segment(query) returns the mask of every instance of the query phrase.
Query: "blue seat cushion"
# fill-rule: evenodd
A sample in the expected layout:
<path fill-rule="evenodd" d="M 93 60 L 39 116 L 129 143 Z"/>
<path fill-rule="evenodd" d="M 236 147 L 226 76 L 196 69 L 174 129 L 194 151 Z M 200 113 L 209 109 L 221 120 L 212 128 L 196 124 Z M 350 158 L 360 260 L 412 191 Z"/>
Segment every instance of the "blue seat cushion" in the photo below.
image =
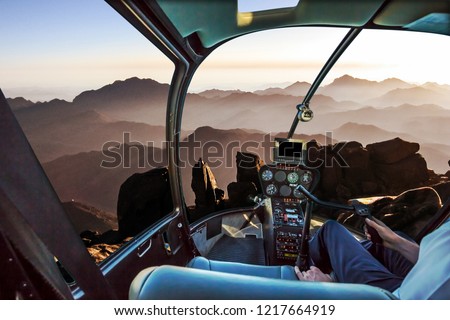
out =
<path fill-rule="evenodd" d="M 209 260 L 203 257 L 194 257 L 186 266 L 190 268 L 207 270 L 228 273 L 262 277 L 274 279 L 298 280 L 294 271 L 294 267 L 286 265 L 280 266 L 267 266 L 255 265 L 240 263 Z"/>
<path fill-rule="evenodd" d="M 386 299 L 396 299 L 391 293 L 379 288 L 366 285 L 353 284 L 331 283 L 308 282 L 266 278 L 262 277 L 228 273 L 190 268 L 164 265 L 166 266 L 152 267 L 142 270 L 136 277 L 130 286 L 129 299 L 158 300 L 238 300 L 242 299 L 261 300 L 318 300 L 327 299 L 336 300 L 347 299 L 354 300 L 367 299 L 371 300 Z"/>

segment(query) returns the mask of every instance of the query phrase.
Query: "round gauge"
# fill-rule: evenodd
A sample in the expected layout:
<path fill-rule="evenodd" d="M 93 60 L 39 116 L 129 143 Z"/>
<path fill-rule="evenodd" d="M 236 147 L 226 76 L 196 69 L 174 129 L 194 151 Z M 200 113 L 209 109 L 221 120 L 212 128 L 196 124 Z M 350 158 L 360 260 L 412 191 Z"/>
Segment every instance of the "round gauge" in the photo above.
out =
<path fill-rule="evenodd" d="M 312 181 L 312 174 L 310 172 L 306 171 L 301 177 L 301 183 L 304 184 L 310 184 Z"/>
<path fill-rule="evenodd" d="M 277 188 L 274 184 L 270 184 L 266 187 L 266 191 L 267 195 L 271 196 L 276 194 L 277 190 Z"/>
<path fill-rule="evenodd" d="M 304 194 L 300 191 L 296 189 L 295 188 L 293 194 L 296 198 L 303 199 L 304 199 Z"/>
<path fill-rule="evenodd" d="M 288 182 L 293 184 L 297 182 L 299 180 L 299 176 L 297 172 L 292 172 L 288 174 L 287 177 Z"/>
<path fill-rule="evenodd" d="M 279 182 L 281 182 L 285 181 L 286 177 L 286 173 L 283 171 L 277 171 L 275 174 L 275 180 Z"/>
<path fill-rule="evenodd" d="M 277 207 L 275 207 L 274 211 L 273 211 L 275 215 L 280 216 L 282 216 L 280 215 L 284 212 L 283 211 L 281 208 Z"/>
<path fill-rule="evenodd" d="M 273 175 L 272 171 L 267 169 L 268 170 L 264 170 L 261 175 L 262 180 L 266 181 L 270 181 L 273 177 Z"/>
<path fill-rule="evenodd" d="M 284 185 L 282 186 L 281 186 L 280 190 L 280 194 L 284 197 L 288 197 L 291 193 L 291 189 L 288 185 Z"/>

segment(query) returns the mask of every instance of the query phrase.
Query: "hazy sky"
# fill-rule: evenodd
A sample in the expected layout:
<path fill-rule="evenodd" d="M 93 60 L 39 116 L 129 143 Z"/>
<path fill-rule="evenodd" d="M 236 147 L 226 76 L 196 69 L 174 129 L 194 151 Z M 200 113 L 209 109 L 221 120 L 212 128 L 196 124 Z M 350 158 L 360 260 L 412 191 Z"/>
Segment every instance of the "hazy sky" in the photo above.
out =
<path fill-rule="evenodd" d="M 166 83 L 170 82 L 173 65 L 147 40 L 130 25 L 103 0 L 0 0 L 0 35 L 2 43 L 0 54 L 0 87 L 8 97 L 23 96 L 32 100 L 45 100 L 56 97 L 71 100 L 77 94 L 86 89 L 95 89 L 112 82 L 135 76 L 154 79 Z M 196 91 L 214 87 L 219 88 L 238 88 L 244 90 L 254 90 L 268 85 L 287 84 L 296 81 L 312 81 L 322 65 L 345 34 L 346 29 L 330 29 L 305 28 L 301 30 L 287 29 L 270 31 L 239 38 L 226 44 L 207 59 L 193 80 L 191 90 Z M 335 78 L 347 73 L 354 76 L 374 80 L 382 80 L 389 77 L 397 77 L 410 82 L 422 83 L 428 81 L 450 84 L 450 75 L 447 56 L 450 51 L 450 37 L 408 32 L 364 31 L 343 56 L 324 82 L 329 83 Z"/>

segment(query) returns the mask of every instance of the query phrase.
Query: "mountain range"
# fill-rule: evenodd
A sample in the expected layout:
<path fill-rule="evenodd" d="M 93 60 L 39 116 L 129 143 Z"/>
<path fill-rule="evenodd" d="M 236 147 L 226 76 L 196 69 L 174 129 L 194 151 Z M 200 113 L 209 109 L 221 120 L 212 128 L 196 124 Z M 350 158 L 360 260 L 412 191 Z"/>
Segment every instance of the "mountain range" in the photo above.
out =
<path fill-rule="evenodd" d="M 114 142 L 118 144 L 126 143 L 130 144 L 137 143 L 158 147 L 162 147 L 163 141 L 165 141 L 165 127 L 136 122 L 119 120 L 115 120 L 94 110 L 74 114 L 73 116 L 49 122 L 42 126 L 25 126 L 24 130 L 28 137 L 38 158 L 43 162 L 47 162 L 58 158 L 65 155 L 72 154 L 94 150 L 102 150 L 105 144 Z"/>
<path fill-rule="evenodd" d="M 391 78 L 381 81 L 373 81 L 351 77 L 350 75 L 345 75 L 336 79 L 330 84 L 318 89 L 319 93 L 333 97 L 339 101 L 343 101 L 347 100 L 361 102 L 361 103 L 388 93 L 394 90 L 410 88 L 414 87 L 414 85 L 395 78 Z"/>
<path fill-rule="evenodd" d="M 94 230 L 100 233 L 102 233 L 112 229 L 117 229 L 117 219 L 116 215 L 111 214 L 97 209 L 97 208 L 74 201 L 69 201 L 62 204 L 64 209 L 67 214 L 69 219 L 77 232 L 79 234 L 87 230 Z"/>
<path fill-rule="evenodd" d="M 110 149 L 110 153 L 105 153 L 101 151 L 92 151 L 63 156 L 52 161 L 43 164 L 43 168 L 49 178 L 59 197 L 63 202 L 74 201 L 91 205 L 101 210 L 114 214 L 116 210 L 118 195 L 121 184 L 131 175 L 138 172 L 144 172 L 154 167 L 167 165 L 167 158 L 164 152 L 158 148 L 151 148 L 143 147 L 142 152 L 137 152 L 137 149 L 129 145 L 119 145 Z M 121 163 L 114 163 L 112 156 L 121 157 Z M 154 164 L 150 161 L 151 157 L 162 161 L 156 164 Z"/>
<path fill-rule="evenodd" d="M 85 203 L 110 213 L 115 212 L 118 194 L 121 184 L 131 175 L 136 172 L 144 172 L 153 168 L 167 165 L 166 154 L 159 148 L 142 147 L 143 152 L 137 152 L 137 148 L 130 145 L 118 145 L 109 149 L 116 155 L 120 155 L 127 167 L 120 166 L 109 168 L 99 165 L 103 162 L 113 162 L 110 154 L 99 151 L 82 152 L 77 154 L 67 155 L 43 164 L 44 169 L 62 201 L 67 202 L 76 202 Z M 200 127 L 184 139 L 182 151 L 180 158 L 185 164 L 180 165 L 183 185 L 186 191 L 186 201 L 191 204 L 195 200 L 190 188 L 192 167 L 201 157 L 209 162 L 216 177 L 220 188 L 226 190 L 227 185 L 236 179 L 236 170 L 235 157 L 237 151 L 249 151 L 263 154 L 263 148 L 261 144 L 264 140 L 265 133 L 261 132 L 250 132 L 240 129 L 221 130 L 208 127 Z M 219 157 L 211 153 L 211 158 L 199 153 L 200 148 L 196 148 L 192 156 L 182 152 L 187 150 L 186 147 L 193 147 L 194 142 L 203 146 L 211 141 L 213 135 L 215 143 L 224 146 L 231 146 L 227 157 L 218 159 L 225 165 L 216 167 L 210 164 Z M 295 138 L 307 140 L 314 139 L 321 143 L 325 143 L 325 137 L 320 135 L 311 136 L 301 135 L 295 135 Z M 255 148 L 253 144 L 248 145 L 249 149 L 245 149 L 245 144 L 250 141 L 260 144 Z M 274 137 L 284 137 L 287 133 L 278 133 Z M 162 159 L 162 161 L 152 163 L 151 156 L 156 160 Z M 238 142 L 237 146 L 230 144 L 234 142 Z"/>
<path fill-rule="evenodd" d="M 10 105 L 62 201 L 79 201 L 109 212 L 115 212 L 118 189 L 123 181 L 134 172 L 143 172 L 153 166 L 136 166 L 142 160 L 140 155 L 131 155 L 131 167 L 124 169 L 102 169 L 99 164 L 104 157 L 101 151 L 108 141 L 122 148 L 142 143 L 146 151 L 164 158 L 162 149 L 165 138 L 165 126 L 166 108 L 169 86 L 150 79 L 131 78 L 106 85 L 99 89 L 82 92 L 71 102 L 56 99 L 46 102 L 31 102 L 24 97 L 8 98 Z M 365 144 L 398 137 L 421 143 L 421 151 L 428 163 L 429 168 L 441 173 L 447 172 L 450 155 L 450 86 L 433 83 L 413 84 L 393 78 L 382 81 L 370 81 L 345 75 L 319 88 L 310 105 L 316 116 L 310 123 L 299 123 L 297 131 L 302 133 L 305 140 L 314 139 L 326 144 L 325 135 L 330 132 L 334 140 L 359 141 Z M 213 89 L 187 95 L 183 117 L 181 139 L 188 144 L 193 135 L 202 144 L 214 140 L 225 146 L 231 142 L 260 141 L 266 133 L 284 137 L 296 114 L 295 106 L 301 103 L 311 84 L 304 82 L 296 82 L 284 87 L 273 87 L 253 92 Z M 222 189 L 235 178 L 235 171 L 216 168 L 216 177 Z M 183 169 L 183 185 L 190 190 L 191 167 Z M 96 192 L 103 186 L 108 186 L 102 193 Z M 196 152 L 194 160 L 203 155 Z M 235 148 L 230 161 L 234 159 Z M 155 144 L 148 146 L 149 141 Z"/>
<path fill-rule="evenodd" d="M 91 205 L 112 214 L 116 209 L 118 193 L 121 185 L 130 175 L 136 172 L 144 172 L 158 166 L 147 162 L 145 155 L 154 155 L 156 159 L 166 159 L 159 149 L 151 149 L 145 148 L 145 153 L 130 152 L 128 163 L 130 164 L 129 168 L 118 167 L 105 169 L 98 165 L 103 161 L 109 161 L 108 157 L 100 151 L 93 151 L 65 156 L 44 164 L 44 169 L 62 201 L 69 202 L 73 200 Z M 225 146 L 237 141 L 240 145 L 229 148 L 227 156 L 211 153 L 209 158 L 204 154 L 199 154 L 200 147 L 190 158 L 182 151 L 181 160 L 186 162 L 180 166 L 186 203 L 193 204 L 195 198 L 191 189 L 192 165 L 201 158 L 209 163 L 217 181 L 219 188 L 226 190 L 228 184 L 236 180 L 236 170 L 235 157 L 237 151 L 248 151 L 261 154 L 266 162 L 271 161 L 266 156 L 260 142 L 264 140 L 264 132 L 250 132 L 240 129 L 234 129 L 222 130 L 209 127 L 200 127 L 184 139 L 183 147 L 192 147 L 194 141 L 203 146 L 211 141 L 209 137 L 213 136 L 216 143 Z M 421 144 L 420 152 L 427 160 L 429 165 L 437 165 L 435 161 L 447 162 L 450 151 L 450 146 L 434 144 Z M 376 134 L 380 131 L 378 127 L 348 123 L 338 129 L 335 138 L 340 137 L 344 140 L 348 131 L 363 130 L 367 133 L 367 139 L 363 145 L 377 141 Z M 326 141 L 324 136 L 318 135 L 314 136 L 297 135 L 293 137 L 307 141 L 314 139 L 324 146 Z M 131 146 L 122 145 L 115 148 L 123 157 L 125 148 L 131 148 Z M 248 149 L 242 149 L 243 144 L 250 141 L 257 142 L 257 147 L 253 144 L 247 145 Z M 287 133 L 278 133 L 271 137 L 285 137 Z M 223 163 L 219 166 L 215 166 L 214 163 L 219 160 Z M 381 131 L 388 136 L 389 132 Z M 160 165 L 166 165 L 165 160 Z M 337 139 L 330 142 L 335 143 Z"/>

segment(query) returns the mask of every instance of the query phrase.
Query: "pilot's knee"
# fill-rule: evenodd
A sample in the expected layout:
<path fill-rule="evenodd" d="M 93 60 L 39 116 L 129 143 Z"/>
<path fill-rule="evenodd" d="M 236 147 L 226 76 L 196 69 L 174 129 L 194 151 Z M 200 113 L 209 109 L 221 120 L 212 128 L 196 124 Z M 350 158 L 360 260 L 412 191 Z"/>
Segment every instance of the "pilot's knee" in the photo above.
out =
<path fill-rule="evenodd" d="M 337 231 L 335 230 L 340 230 L 344 228 L 340 223 L 334 220 L 327 220 L 322 226 L 323 231 L 326 232 L 330 232 L 332 233 Z"/>
<path fill-rule="evenodd" d="M 324 228 L 334 228 L 337 226 L 335 225 L 340 225 L 337 221 L 333 220 L 328 220 L 321 226 Z"/>

